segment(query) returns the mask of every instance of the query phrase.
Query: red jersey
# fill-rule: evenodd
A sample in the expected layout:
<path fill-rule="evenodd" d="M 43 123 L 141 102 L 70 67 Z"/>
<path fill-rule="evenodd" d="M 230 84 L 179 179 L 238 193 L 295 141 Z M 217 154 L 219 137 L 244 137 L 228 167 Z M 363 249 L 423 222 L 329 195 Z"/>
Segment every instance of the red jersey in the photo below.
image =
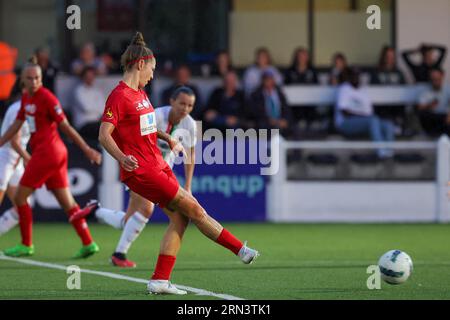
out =
<path fill-rule="evenodd" d="M 120 167 L 120 178 L 123 181 L 134 175 L 148 174 L 153 171 L 159 172 L 167 166 L 157 145 L 157 132 L 155 111 L 143 89 L 135 90 L 131 88 L 122 81 L 121 81 L 112 92 L 107 99 L 102 121 L 112 123 L 115 127 L 112 137 L 122 152 L 126 155 L 133 155 L 138 161 L 139 168 L 131 172 L 129 172 Z"/>
<path fill-rule="evenodd" d="M 57 128 L 59 123 L 65 119 L 65 115 L 58 100 L 48 89 L 41 87 L 32 97 L 27 93 L 22 94 L 21 107 L 16 118 L 22 121 L 27 121 L 31 135 L 30 144 L 33 154 L 33 156 L 38 153 L 43 153 L 48 161 L 59 154 L 67 153 L 67 150 L 59 135 Z"/>

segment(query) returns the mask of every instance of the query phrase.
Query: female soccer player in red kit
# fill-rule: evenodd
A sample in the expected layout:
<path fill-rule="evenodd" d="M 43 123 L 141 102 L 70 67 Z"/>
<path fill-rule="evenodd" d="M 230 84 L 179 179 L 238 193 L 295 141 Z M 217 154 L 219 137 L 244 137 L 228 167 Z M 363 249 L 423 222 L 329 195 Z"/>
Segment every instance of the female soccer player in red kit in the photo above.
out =
<path fill-rule="evenodd" d="M 111 93 L 107 100 L 104 114 L 100 128 L 99 141 L 105 148 L 120 164 L 121 179 L 134 193 L 158 205 L 162 208 L 166 208 L 191 220 L 204 235 L 238 255 L 244 263 L 250 263 L 260 254 L 255 250 L 249 248 L 206 213 L 194 197 L 179 185 L 175 176 L 168 165 L 164 160 L 157 144 L 157 138 L 165 140 L 176 154 L 184 150 L 178 140 L 172 139 L 170 135 L 156 128 L 155 112 L 146 94 L 142 89 L 153 77 L 156 61 L 152 51 L 146 47 L 142 34 L 138 32 L 122 56 L 121 62 L 125 72 L 122 80 Z M 179 290 L 169 282 L 170 277 L 177 256 L 166 252 L 176 252 L 165 246 L 164 242 L 171 243 L 170 237 L 177 237 L 173 234 L 163 239 L 154 273 L 147 287 L 149 293 L 187 294 L 185 290 Z"/>
<path fill-rule="evenodd" d="M 16 120 L 0 139 L 0 146 L 9 141 L 20 129 L 26 120 L 31 134 L 30 145 L 33 154 L 26 167 L 15 197 L 19 217 L 19 221 L 22 239 L 22 243 L 4 251 L 4 255 L 15 256 L 26 256 L 34 254 L 34 248 L 32 240 L 32 210 L 27 200 L 30 195 L 44 184 L 50 190 L 69 217 L 80 210 L 87 210 L 91 208 L 81 209 L 75 201 L 69 189 L 68 172 L 68 151 L 58 133 L 58 128 L 68 136 L 73 142 L 79 146 L 89 160 L 98 164 L 101 164 L 101 154 L 90 147 L 68 122 L 57 98 L 42 85 L 42 72 L 34 56 L 24 67 L 22 73 L 22 78 L 26 91 L 22 96 L 21 107 Z M 78 258 L 87 257 L 99 251 L 97 244 L 93 241 L 85 219 L 71 222 L 82 241 L 83 246 L 74 257 Z"/>

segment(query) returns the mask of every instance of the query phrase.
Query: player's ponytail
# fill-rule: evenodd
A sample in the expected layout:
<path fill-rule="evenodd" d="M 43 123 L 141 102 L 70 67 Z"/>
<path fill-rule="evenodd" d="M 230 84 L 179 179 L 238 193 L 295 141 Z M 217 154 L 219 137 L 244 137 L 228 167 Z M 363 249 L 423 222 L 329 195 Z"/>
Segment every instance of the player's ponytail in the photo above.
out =
<path fill-rule="evenodd" d="M 29 57 L 23 68 L 23 71 L 29 68 L 37 68 L 42 72 L 40 65 L 38 63 L 38 59 L 36 55 L 33 55 Z"/>
<path fill-rule="evenodd" d="M 38 65 L 38 60 L 36 55 L 32 55 L 28 60 L 28 62 L 29 64 Z"/>
<path fill-rule="evenodd" d="M 146 47 L 146 42 L 145 44 L 144 38 L 141 32 L 136 32 L 136 33 L 131 43 L 133 45 L 139 46 Z"/>
<path fill-rule="evenodd" d="M 144 40 L 144 38 L 141 32 L 136 32 L 136 33 L 126 51 L 122 54 L 121 59 L 121 64 L 122 68 L 126 71 L 131 70 L 133 66 L 142 59 L 145 61 L 150 61 L 155 59 L 153 53 L 147 46 Z"/>

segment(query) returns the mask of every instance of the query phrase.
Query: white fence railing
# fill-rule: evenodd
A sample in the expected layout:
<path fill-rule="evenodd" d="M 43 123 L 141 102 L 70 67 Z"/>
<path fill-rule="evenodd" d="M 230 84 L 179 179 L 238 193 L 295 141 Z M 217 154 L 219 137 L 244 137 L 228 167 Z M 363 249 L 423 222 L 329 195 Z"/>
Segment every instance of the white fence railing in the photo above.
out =
<path fill-rule="evenodd" d="M 436 142 L 395 142 L 383 143 L 339 141 L 335 142 L 296 142 L 286 141 L 279 137 L 279 150 L 276 150 L 279 162 L 279 172 L 272 177 L 268 190 L 267 204 L 269 220 L 277 222 L 445 222 L 450 221 L 450 216 L 447 195 L 448 188 L 447 184 L 450 178 L 450 142 L 448 136 L 443 136 Z M 308 181 L 288 181 L 287 176 L 287 151 L 295 149 L 320 150 L 338 150 L 347 149 L 351 150 L 389 148 L 395 150 L 434 150 L 436 154 L 436 181 L 388 182 L 361 182 L 349 181 L 345 182 L 337 181 L 314 182 Z"/>

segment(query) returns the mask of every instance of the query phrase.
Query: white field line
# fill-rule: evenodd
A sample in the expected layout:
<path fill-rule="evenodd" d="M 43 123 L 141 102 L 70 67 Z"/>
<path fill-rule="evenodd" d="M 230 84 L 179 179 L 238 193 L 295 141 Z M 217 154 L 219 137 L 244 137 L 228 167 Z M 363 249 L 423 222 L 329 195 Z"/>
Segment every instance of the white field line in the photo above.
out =
<path fill-rule="evenodd" d="M 68 266 L 57 264 L 44 262 L 28 259 L 9 257 L 4 255 L 0 251 L 0 260 L 13 261 L 19 263 L 41 267 L 60 270 L 66 271 Z M 147 284 L 149 279 L 146 279 L 131 277 L 109 272 L 105 272 L 86 269 L 81 269 L 80 267 L 80 272 L 88 274 L 92 274 L 109 278 Z M 181 285 L 175 285 L 179 288 L 202 296 L 211 296 L 219 298 L 226 300 L 245 300 L 245 299 L 230 295 L 224 294 L 216 293 L 202 289 Z"/>

